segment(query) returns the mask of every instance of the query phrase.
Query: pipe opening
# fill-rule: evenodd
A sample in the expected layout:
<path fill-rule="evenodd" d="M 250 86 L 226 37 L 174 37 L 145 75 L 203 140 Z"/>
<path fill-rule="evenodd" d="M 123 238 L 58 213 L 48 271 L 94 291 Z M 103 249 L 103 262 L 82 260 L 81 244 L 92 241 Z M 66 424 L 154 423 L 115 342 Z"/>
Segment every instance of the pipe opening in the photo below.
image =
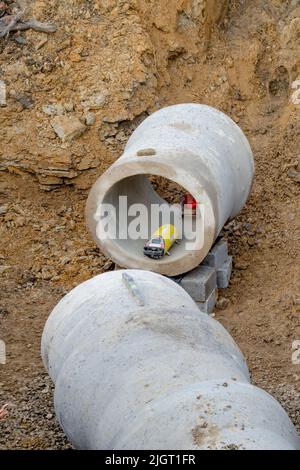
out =
<path fill-rule="evenodd" d="M 128 256 L 142 260 L 155 266 L 177 261 L 187 255 L 190 245 L 196 246 L 198 234 L 196 224 L 200 225 L 201 213 L 200 207 L 201 201 L 197 200 L 195 196 L 191 194 L 197 204 L 194 214 L 183 215 L 183 200 L 185 195 L 190 194 L 189 189 L 182 186 L 176 182 L 161 176 L 145 174 L 138 174 L 118 180 L 104 195 L 102 203 L 111 205 L 115 210 L 114 218 L 116 223 L 109 235 L 110 239 L 118 249 Z M 144 255 L 143 250 L 145 244 L 159 227 L 170 224 L 174 226 L 179 235 L 179 239 L 171 248 L 168 254 L 159 259 L 154 260 Z"/>

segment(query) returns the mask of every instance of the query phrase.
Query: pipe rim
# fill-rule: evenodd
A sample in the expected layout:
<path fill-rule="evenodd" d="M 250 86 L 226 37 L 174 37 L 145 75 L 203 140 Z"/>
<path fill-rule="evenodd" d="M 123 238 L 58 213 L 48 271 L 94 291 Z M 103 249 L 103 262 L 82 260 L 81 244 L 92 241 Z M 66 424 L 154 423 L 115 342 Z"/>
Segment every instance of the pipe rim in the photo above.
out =
<path fill-rule="evenodd" d="M 86 218 L 88 228 L 95 241 L 107 257 L 111 259 L 117 264 L 123 267 L 150 270 L 164 275 L 175 276 L 190 271 L 199 265 L 209 251 L 216 237 L 216 218 L 215 209 L 211 198 L 204 187 L 196 178 L 183 168 L 177 170 L 169 163 L 160 158 L 164 153 L 157 151 L 156 156 L 142 156 L 138 157 L 129 154 L 125 154 L 96 181 L 91 190 L 86 205 Z M 198 244 L 195 250 L 184 251 L 182 256 L 174 258 L 165 256 L 160 260 L 152 260 L 139 253 L 135 257 L 132 253 L 128 256 L 128 251 L 121 246 L 118 241 L 109 239 L 99 240 L 96 233 L 96 226 L 95 213 L 97 208 L 104 202 L 108 192 L 112 190 L 115 185 L 129 177 L 139 175 L 151 175 L 166 178 L 173 182 L 178 184 L 193 196 L 197 202 L 202 201 L 205 208 L 205 226 L 204 243 L 202 247 Z M 182 151 L 183 159 L 186 152 Z"/>

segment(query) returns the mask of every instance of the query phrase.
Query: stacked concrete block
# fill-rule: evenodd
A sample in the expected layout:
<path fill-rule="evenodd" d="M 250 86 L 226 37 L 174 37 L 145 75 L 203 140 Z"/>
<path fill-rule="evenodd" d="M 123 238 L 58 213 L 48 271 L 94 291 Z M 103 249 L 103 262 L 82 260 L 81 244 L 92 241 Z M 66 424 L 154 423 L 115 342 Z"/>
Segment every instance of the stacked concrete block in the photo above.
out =
<path fill-rule="evenodd" d="M 206 265 L 214 268 L 218 271 L 224 264 L 228 259 L 228 247 L 227 242 L 225 239 L 221 238 L 219 239 L 218 239 L 213 247 L 201 264 Z"/>
<path fill-rule="evenodd" d="M 209 314 L 213 312 L 214 311 L 217 299 L 217 289 L 215 288 L 207 298 L 206 301 L 202 302 L 196 302 L 197 305 L 202 312 Z"/>
<path fill-rule="evenodd" d="M 216 270 L 217 280 L 217 288 L 227 288 L 229 285 L 230 278 L 232 270 L 232 257 L 228 255 L 228 245 L 226 240 L 222 238 L 219 238 L 211 250 L 202 263 L 203 265 L 212 267 Z"/>
<path fill-rule="evenodd" d="M 183 276 L 171 278 L 181 285 L 197 304 L 200 310 L 208 314 L 213 312 L 217 298 L 217 288 L 227 288 L 229 284 L 232 268 L 232 257 L 228 255 L 228 247 L 227 242 L 224 238 L 219 238 L 211 250 L 201 264 L 196 268 Z"/>
<path fill-rule="evenodd" d="M 208 266 L 201 265 L 196 268 L 185 275 L 181 281 L 181 285 L 192 298 L 197 302 L 205 302 L 206 300 L 215 289 L 217 280 L 216 275 L 216 270 Z"/>
<path fill-rule="evenodd" d="M 228 256 L 228 258 L 225 262 L 220 269 L 217 270 L 217 284 L 218 288 L 228 288 L 232 270 L 232 256 Z"/>

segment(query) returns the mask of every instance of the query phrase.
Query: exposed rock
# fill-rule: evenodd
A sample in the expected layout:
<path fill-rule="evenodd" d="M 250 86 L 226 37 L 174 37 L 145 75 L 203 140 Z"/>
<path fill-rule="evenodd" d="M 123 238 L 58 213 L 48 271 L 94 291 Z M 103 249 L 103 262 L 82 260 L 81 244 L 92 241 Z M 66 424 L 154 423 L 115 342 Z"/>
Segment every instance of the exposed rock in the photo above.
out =
<path fill-rule="evenodd" d="M 21 105 L 23 109 L 30 109 L 34 107 L 34 102 L 31 96 L 23 94 L 18 94 L 18 92 L 15 96 L 15 98 Z"/>
<path fill-rule="evenodd" d="M 88 112 L 85 116 L 85 122 L 87 126 L 91 126 L 95 123 L 95 119 L 96 119 L 94 114 L 90 112 Z"/>
<path fill-rule="evenodd" d="M 6 213 L 8 210 L 8 205 L 6 204 L 1 206 L 0 207 L 0 215 L 2 215 L 6 214 Z"/>
<path fill-rule="evenodd" d="M 59 116 L 63 115 L 65 110 L 62 104 L 49 104 L 44 106 L 43 107 L 42 109 L 45 114 L 52 116 Z"/>
<path fill-rule="evenodd" d="M 54 186 L 59 185 L 63 183 L 63 179 L 59 177 L 50 175 L 46 175 L 42 174 L 41 175 L 37 175 L 39 183 L 42 185 L 50 186 Z"/>
<path fill-rule="evenodd" d="M 96 168 L 99 163 L 98 158 L 94 157 L 96 156 L 89 154 L 84 157 L 81 160 L 77 165 L 76 167 L 79 171 L 88 170 L 86 169 Z"/>
<path fill-rule="evenodd" d="M 63 142 L 70 142 L 81 135 L 86 129 L 86 127 L 77 117 L 73 116 L 57 116 L 50 122 L 55 132 L 58 136 Z"/>
<path fill-rule="evenodd" d="M 94 109 L 92 110 L 100 109 L 105 105 L 108 95 L 109 97 L 109 93 L 108 91 L 104 91 L 104 92 L 97 93 L 89 97 L 88 97 L 81 102 L 82 106 L 87 109 Z"/>
<path fill-rule="evenodd" d="M 288 172 L 288 176 L 294 181 L 298 183 L 300 183 L 300 171 L 298 171 L 294 168 L 291 168 Z"/>

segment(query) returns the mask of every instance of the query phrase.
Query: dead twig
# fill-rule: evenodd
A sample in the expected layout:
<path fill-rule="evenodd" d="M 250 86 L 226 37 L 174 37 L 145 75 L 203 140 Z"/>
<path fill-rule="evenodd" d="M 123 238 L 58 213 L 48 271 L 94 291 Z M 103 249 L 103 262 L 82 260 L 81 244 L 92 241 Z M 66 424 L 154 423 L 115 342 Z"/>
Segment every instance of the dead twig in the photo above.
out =
<path fill-rule="evenodd" d="M 14 30 L 15 27 L 20 20 L 24 14 L 24 11 L 21 11 L 12 17 L 10 21 L 0 34 L 0 38 L 3 37 L 7 36 L 10 32 L 10 31 Z M 4 19 L 5 21 L 5 16 Z"/>
<path fill-rule="evenodd" d="M 0 38 L 8 36 L 9 34 L 14 28 L 24 15 L 27 9 L 27 0 L 18 0 L 17 3 L 19 7 L 20 11 L 17 11 L 14 15 L 9 18 L 11 18 L 7 25 L 1 33 L 0 31 Z"/>
<path fill-rule="evenodd" d="M 47 23 L 43 23 L 36 20 L 32 19 L 25 21 L 21 21 L 25 13 L 27 8 L 27 4 L 25 0 L 19 0 L 18 4 L 19 3 L 21 10 L 14 15 L 6 15 L 0 19 L 0 38 L 8 36 L 10 32 L 17 31 L 22 31 L 32 29 L 39 32 L 52 33 L 56 32 L 57 28 L 55 24 Z"/>
<path fill-rule="evenodd" d="M 57 27 L 55 24 L 51 23 L 46 23 L 40 22 L 34 19 L 32 19 L 24 22 L 20 22 L 13 27 L 13 31 L 21 31 L 25 30 L 32 29 L 39 32 L 53 33 L 57 31 Z"/>

